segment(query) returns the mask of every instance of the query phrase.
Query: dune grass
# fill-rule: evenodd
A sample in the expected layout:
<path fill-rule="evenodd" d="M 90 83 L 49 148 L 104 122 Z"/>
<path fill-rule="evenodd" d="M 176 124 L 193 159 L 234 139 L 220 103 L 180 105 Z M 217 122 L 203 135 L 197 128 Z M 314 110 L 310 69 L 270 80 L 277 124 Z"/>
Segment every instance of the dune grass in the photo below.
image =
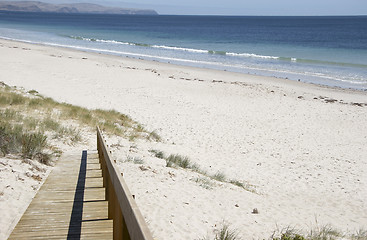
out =
<path fill-rule="evenodd" d="M 165 159 L 165 155 L 163 151 L 161 151 L 152 149 L 148 151 L 152 153 L 153 153 L 154 156 L 161 159 Z"/>
<path fill-rule="evenodd" d="M 184 168 L 191 168 L 191 162 L 188 157 L 177 154 L 170 154 L 166 159 L 166 167 L 170 167 L 177 166 Z"/>
<path fill-rule="evenodd" d="M 217 181 L 222 182 L 226 182 L 226 177 L 224 173 L 217 171 L 219 172 L 217 172 L 209 177 L 211 177 L 211 178 Z"/>
<path fill-rule="evenodd" d="M 49 145 L 50 139 L 56 139 L 72 145 L 82 141 L 81 133 L 81 129 L 88 129 L 94 132 L 97 125 L 108 134 L 118 135 L 133 140 L 141 138 L 153 141 L 160 141 L 160 137 L 155 131 L 151 132 L 147 131 L 142 125 L 132 120 L 129 116 L 120 113 L 114 110 L 88 109 L 66 103 L 59 103 L 50 98 L 44 97 L 35 90 L 26 91 L 11 87 L 0 81 L 0 150 L 3 155 L 10 154 L 20 154 L 22 158 L 37 159 L 41 162 L 49 164 L 50 152 L 56 156 L 60 155 L 59 150 L 55 147 Z"/>
<path fill-rule="evenodd" d="M 363 229 L 359 229 L 356 233 L 352 234 L 351 235 L 351 239 L 354 240 L 367 240 L 367 230 Z"/>
<path fill-rule="evenodd" d="M 274 231 L 273 235 L 266 239 L 273 240 L 367 240 L 367 230 L 361 229 L 354 233 L 343 233 L 334 228 L 329 225 L 324 225 L 322 226 L 317 226 L 307 231 L 301 231 L 294 228 L 290 227 L 285 228 L 279 231 L 279 230 Z M 238 231 L 230 228 L 230 225 L 224 223 L 220 229 L 215 231 L 215 236 L 212 240 L 242 240 L 238 236 Z M 210 238 L 206 237 L 207 238 L 201 238 L 198 240 L 207 240 Z"/>
<path fill-rule="evenodd" d="M 104 131 L 110 134 L 131 138 L 132 141 L 138 138 L 143 138 L 154 141 L 160 141 L 161 137 L 154 131 L 150 132 L 145 129 L 142 125 L 133 120 L 128 116 L 113 110 L 108 110 L 96 109 L 92 110 L 66 103 L 59 103 L 50 98 L 44 97 L 34 90 L 28 91 L 27 93 L 16 91 L 5 84 L 1 82 L 0 93 L 0 108 L 11 108 L 10 112 L 5 113 L 9 115 L 21 112 L 25 115 L 32 116 L 32 112 L 36 112 L 47 115 L 42 120 L 44 130 L 58 131 L 61 127 L 60 121 L 65 120 L 73 120 L 83 126 L 88 126 L 94 129 L 98 125 Z M 28 125 L 34 125 L 34 121 L 28 121 Z M 7 118 L 15 118 L 11 116 Z"/>
<path fill-rule="evenodd" d="M 273 235 L 271 236 L 270 240 L 367 240 L 367 231 L 362 229 L 353 234 L 349 233 L 343 233 L 335 228 L 334 228 L 329 225 L 322 226 L 317 226 L 305 233 L 305 232 L 289 227 L 286 228 L 281 231 L 275 231 Z M 275 235 L 279 235 L 276 238 Z"/>
<path fill-rule="evenodd" d="M 194 181 L 195 182 L 205 189 L 209 190 L 213 189 L 213 188 L 215 185 L 211 179 L 206 177 L 199 177 L 201 178 L 197 177 L 199 178 L 195 178 Z"/>
<path fill-rule="evenodd" d="M 159 142 L 162 140 L 159 134 L 154 130 L 155 131 L 151 131 L 148 136 L 149 141 L 150 140 L 153 140 Z"/>
<path fill-rule="evenodd" d="M 213 240 L 240 240 L 240 239 L 236 230 L 232 230 L 229 225 L 224 223 L 220 229 L 216 231 L 216 232 L 215 236 Z M 207 238 L 201 238 L 198 240 L 209 240 L 209 238 L 205 237 Z"/>
<path fill-rule="evenodd" d="M 202 175 L 207 178 L 198 178 L 194 181 L 201 186 L 206 189 L 212 189 L 215 184 L 209 184 L 209 181 L 212 180 L 232 184 L 245 190 L 256 194 L 255 186 L 242 182 L 238 180 L 229 180 L 224 173 L 219 171 L 213 174 L 209 174 L 208 172 L 204 170 L 196 163 L 192 163 L 190 159 L 186 156 L 178 154 L 171 154 L 167 156 L 164 152 L 156 149 L 152 149 L 148 151 L 158 158 L 166 160 L 166 167 L 172 167 L 170 168 L 180 167 L 185 169 L 189 169 Z"/>
<path fill-rule="evenodd" d="M 27 130 L 23 129 L 23 125 L 14 125 L 8 124 L 1 120 L 0 123 L 0 148 L 1 152 L 4 156 L 10 153 L 15 154 L 20 154 L 24 158 L 33 159 L 37 159 L 42 163 L 48 165 L 50 164 L 50 154 L 45 151 L 47 147 L 47 137 L 41 132 L 31 132 Z"/>
<path fill-rule="evenodd" d="M 138 157 L 127 156 L 126 160 L 124 161 L 126 162 L 130 162 L 136 164 L 144 164 L 144 160 L 142 158 Z"/>
<path fill-rule="evenodd" d="M 217 234 L 216 233 L 215 240 L 238 240 L 236 231 L 234 230 L 229 229 L 229 226 L 225 224 L 224 224 Z"/>

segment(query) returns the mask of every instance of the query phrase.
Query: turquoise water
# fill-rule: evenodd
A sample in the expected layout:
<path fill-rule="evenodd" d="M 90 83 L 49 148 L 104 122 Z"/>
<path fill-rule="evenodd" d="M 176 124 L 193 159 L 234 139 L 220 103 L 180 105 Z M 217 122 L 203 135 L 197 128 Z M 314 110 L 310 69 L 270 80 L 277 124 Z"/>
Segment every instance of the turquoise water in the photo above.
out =
<path fill-rule="evenodd" d="M 273 76 L 338 87 L 367 90 L 367 17 L 235 17 L 213 16 L 129 16 L 107 15 L 30 13 L 10 13 L 0 12 L 0 37 L 44 44 L 62 46 L 116 55 L 127 56 L 178 64 L 268 76 Z"/>

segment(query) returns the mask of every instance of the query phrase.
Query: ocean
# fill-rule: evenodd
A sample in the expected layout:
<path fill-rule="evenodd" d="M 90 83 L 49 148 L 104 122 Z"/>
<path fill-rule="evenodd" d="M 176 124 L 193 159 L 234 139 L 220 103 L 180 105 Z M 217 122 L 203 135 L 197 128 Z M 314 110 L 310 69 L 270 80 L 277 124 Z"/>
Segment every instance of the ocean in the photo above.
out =
<path fill-rule="evenodd" d="M 103 15 L 81 14 L 1 12 L 0 12 L 0 38 L 10 39 L 55 46 L 59 46 L 88 51 L 153 60 L 197 67 L 222 70 L 283 78 L 317 84 L 367 91 L 367 16 L 333 17 L 259 17 L 225 16 L 175 16 Z"/>

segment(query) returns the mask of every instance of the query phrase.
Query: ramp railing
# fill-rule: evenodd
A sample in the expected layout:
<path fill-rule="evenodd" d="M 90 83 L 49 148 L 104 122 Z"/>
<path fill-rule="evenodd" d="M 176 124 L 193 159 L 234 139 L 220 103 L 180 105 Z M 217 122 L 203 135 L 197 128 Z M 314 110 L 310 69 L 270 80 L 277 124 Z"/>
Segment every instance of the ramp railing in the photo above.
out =
<path fill-rule="evenodd" d="M 106 191 L 105 197 L 108 202 L 108 218 L 113 220 L 113 239 L 116 240 L 154 240 L 143 217 L 140 212 L 133 196 L 130 192 L 127 185 L 123 179 L 123 175 L 117 166 L 116 161 L 111 158 L 109 150 L 99 127 L 97 127 L 97 146 L 100 164 L 101 164 L 103 179 L 103 184 Z"/>

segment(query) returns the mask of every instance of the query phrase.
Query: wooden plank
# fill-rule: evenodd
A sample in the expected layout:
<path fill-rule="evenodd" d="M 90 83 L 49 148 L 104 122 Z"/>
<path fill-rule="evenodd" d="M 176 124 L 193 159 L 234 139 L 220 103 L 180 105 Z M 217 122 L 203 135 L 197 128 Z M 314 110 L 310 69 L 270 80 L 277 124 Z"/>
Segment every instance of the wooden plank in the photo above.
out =
<path fill-rule="evenodd" d="M 103 182 L 102 173 L 97 153 L 88 154 L 84 166 L 81 160 L 81 155 L 72 155 L 61 158 L 35 197 L 11 234 L 9 239 L 99 239 L 112 239 L 113 225 L 112 220 L 108 220 L 108 204 L 105 198 L 105 190 L 103 187 Z M 76 216 L 80 216 L 76 220 Z"/>

